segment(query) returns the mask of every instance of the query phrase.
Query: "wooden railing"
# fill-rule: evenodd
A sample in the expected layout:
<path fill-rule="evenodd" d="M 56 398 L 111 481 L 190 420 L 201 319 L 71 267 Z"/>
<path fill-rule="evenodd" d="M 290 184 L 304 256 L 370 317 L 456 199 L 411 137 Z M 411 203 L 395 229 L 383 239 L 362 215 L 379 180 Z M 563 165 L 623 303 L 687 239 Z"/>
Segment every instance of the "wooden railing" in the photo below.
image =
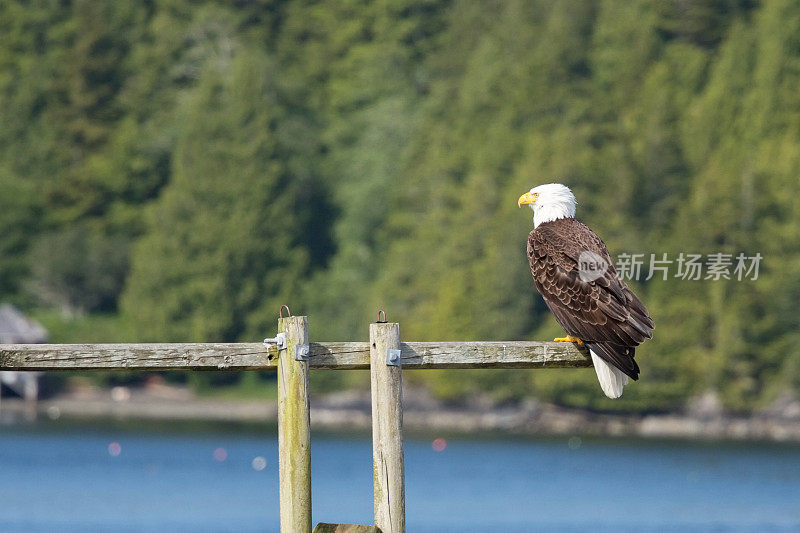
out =
<path fill-rule="evenodd" d="M 285 334 L 285 343 L 185 343 L 127 344 L 0 344 L 0 370 L 36 371 L 147 370 L 278 370 L 279 481 L 281 529 L 283 533 L 311 532 L 311 495 L 309 369 L 371 369 L 375 526 L 319 524 L 314 531 L 377 531 L 397 533 L 405 531 L 405 515 L 402 416 L 402 369 L 517 368 L 591 367 L 591 360 L 587 352 L 570 343 L 510 341 L 506 342 L 401 342 L 399 323 L 370 323 L 370 342 L 309 342 L 307 316 L 279 318 L 277 332 Z"/>

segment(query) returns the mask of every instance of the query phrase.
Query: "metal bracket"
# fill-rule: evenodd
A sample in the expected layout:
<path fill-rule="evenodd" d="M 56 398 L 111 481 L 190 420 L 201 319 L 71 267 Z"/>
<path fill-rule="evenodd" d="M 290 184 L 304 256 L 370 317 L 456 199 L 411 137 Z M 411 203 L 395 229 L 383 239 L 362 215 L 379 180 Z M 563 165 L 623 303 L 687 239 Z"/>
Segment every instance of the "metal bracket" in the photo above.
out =
<path fill-rule="evenodd" d="M 301 345 L 295 345 L 295 360 L 300 361 L 308 361 L 310 348 L 308 344 Z"/>
<path fill-rule="evenodd" d="M 386 352 L 386 365 L 391 366 L 400 366 L 401 354 L 401 349 L 393 349 L 389 348 Z"/>
<path fill-rule="evenodd" d="M 275 345 L 278 350 L 282 350 L 286 348 L 286 332 L 282 332 L 277 334 L 277 336 L 273 338 L 265 338 L 263 342 L 269 349 L 269 345 Z"/>

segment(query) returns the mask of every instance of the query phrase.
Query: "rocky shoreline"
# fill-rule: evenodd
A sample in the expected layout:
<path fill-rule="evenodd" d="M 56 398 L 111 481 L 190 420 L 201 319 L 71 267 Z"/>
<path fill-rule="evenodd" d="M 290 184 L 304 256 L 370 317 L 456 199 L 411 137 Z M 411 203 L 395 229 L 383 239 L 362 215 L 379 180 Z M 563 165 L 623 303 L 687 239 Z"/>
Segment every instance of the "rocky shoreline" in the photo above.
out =
<path fill-rule="evenodd" d="M 714 398 L 707 395 L 697 399 L 684 414 L 627 415 L 603 413 L 561 407 L 530 400 L 511 406 L 497 406 L 486 400 L 476 400 L 464 405 L 452 405 L 434 399 L 423 390 L 404 390 L 404 429 L 413 432 L 443 432 L 469 434 L 486 434 L 499 433 L 524 436 L 595 436 L 727 440 L 761 440 L 800 443 L 800 402 L 793 398 L 785 398 L 770 409 L 751 416 L 735 416 L 724 413 Z M 15 422 L 40 418 L 53 419 L 108 420 L 217 421 L 249 423 L 274 423 L 277 419 L 277 402 L 270 400 L 227 401 L 198 398 L 185 389 L 173 387 L 149 387 L 142 389 L 115 388 L 110 391 L 75 392 L 28 404 L 18 399 L 4 399 L 0 405 L 0 422 Z M 311 398 L 311 420 L 313 428 L 328 430 L 370 430 L 370 394 L 366 391 L 346 391 Z"/>

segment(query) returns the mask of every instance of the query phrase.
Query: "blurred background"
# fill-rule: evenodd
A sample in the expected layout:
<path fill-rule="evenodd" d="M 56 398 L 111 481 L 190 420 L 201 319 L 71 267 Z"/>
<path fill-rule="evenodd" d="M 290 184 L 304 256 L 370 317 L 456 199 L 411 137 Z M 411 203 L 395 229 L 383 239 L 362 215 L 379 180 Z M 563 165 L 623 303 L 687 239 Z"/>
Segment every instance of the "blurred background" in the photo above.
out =
<path fill-rule="evenodd" d="M 637 428 L 651 416 L 683 416 L 695 421 L 731 417 L 746 425 L 769 417 L 775 427 L 800 427 L 800 179 L 800 4 L 787 0 L 557 1 L 357 0 L 153 0 L 138 2 L 4 0 L 0 9 L 0 300 L 32 335 L 44 330 L 50 342 L 258 341 L 274 333 L 280 304 L 309 317 L 311 340 L 364 340 L 379 307 L 400 324 L 403 340 L 550 340 L 561 332 L 532 285 L 524 248 L 532 217 L 515 200 L 534 185 L 556 181 L 570 185 L 578 200 L 578 217 L 602 236 L 613 254 L 762 254 L 757 280 L 685 280 L 673 275 L 630 282 L 656 321 L 655 337 L 636 352 L 643 376 L 616 402 L 603 397 L 592 370 L 413 372 L 404 377 L 411 395 L 436 405 L 536 411 L 538 405 L 580 414 L 582 422 L 566 430 L 572 438 L 601 414 Z M 38 393 L 44 397 L 127 399 L 141 390 L 190 399 L 245 400 L 274 398 L 274 374 L 250 373 L 92 374 L 41 376 Z M 363 390 L 369 379 L 360 372 L 317 372 L 311 378 L 315 394 Z M 3 396 L 25 395 L 8 381 Z M 796 511 L 778 525 L 800 525 Z M 785 486 L 799 494 L 800 473 Z M 761 437 L 789 435 L 772 429 Z"/>

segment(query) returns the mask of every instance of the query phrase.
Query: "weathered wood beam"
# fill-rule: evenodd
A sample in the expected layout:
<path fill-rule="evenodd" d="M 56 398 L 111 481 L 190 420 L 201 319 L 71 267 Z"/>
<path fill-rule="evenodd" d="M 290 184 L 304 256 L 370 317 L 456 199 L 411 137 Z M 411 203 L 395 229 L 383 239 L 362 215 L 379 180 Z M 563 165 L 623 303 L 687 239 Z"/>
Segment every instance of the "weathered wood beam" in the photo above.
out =
<path fill-rule="evenodd" d="M 351 524 L 342 524 L 320 523 L 313 529 L 313 533 L 382 533 L 380 529 L 374 526 Z"/>
<path fill-rule="evenodd" d="M 156 344 L 8 344 L 0 345 L 0 370 L 126 370 L 184 370 L 188 369 L 231 370 L 254 368 L 277 367 L 277 350 L 273 350 L 272 361 L 268 357 L 267 350 L 262 343 L 160 343 Z"/>
<path fill-rule="evenodd" d="M 169 343 L 165 344 L 0 344 L 0 370 L 72 371 L 77 370 L 242 370 L 253 369 L 264 370 L 277 368 L 277 351 L 272 347 L 269 352 L 262 343 Z M 523 341 L 503 341 L 499 342 L 410 342 L 401 344 L 401 361 L 404 369 L 429 368 L 525 368 L 590 367 L 591 361 L 588 352 L 571 343 Z M 323 342 L 310 344 L 309 365 L 311 369 L 369 369 L 370 348 L 368 342 Z"/>

